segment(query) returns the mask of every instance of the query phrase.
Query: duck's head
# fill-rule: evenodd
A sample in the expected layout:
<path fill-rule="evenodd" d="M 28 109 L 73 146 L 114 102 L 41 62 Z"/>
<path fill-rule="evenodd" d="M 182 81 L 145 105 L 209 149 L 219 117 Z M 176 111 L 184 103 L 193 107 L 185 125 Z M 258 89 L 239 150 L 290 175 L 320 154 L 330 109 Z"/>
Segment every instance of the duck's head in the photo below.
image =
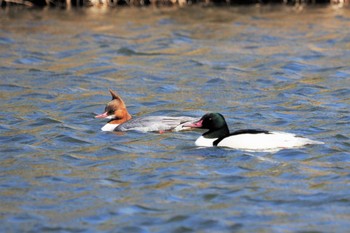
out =
<path fill-rule="evenodd" d="M 195 122 L 183 125 L 186 127 L 197 128 L 204 129 L 208 129 L 209 131 L 203 135 L 207 135 L 209 137 L 220 137 L 230 133 L 229 132 L 227 124 L 223 115 L 219 113 L 208 113 L 201 117 L 201 119 Z"/>
<path fill-rule="evenodd" d="M 112 97 L 112 101 L 108 102 L 103 113 L 95 116 L 95 118 L 103 118 L 112 120 L 116 120 L 123 121 L 123 122 L 111 122 L 114 123 L 119 124 L 124 122 L 130 119 L 131 119 L 131 115 L 128 112 L 125 104 L 121 97 L 110 89 L 109 91 Z"/>

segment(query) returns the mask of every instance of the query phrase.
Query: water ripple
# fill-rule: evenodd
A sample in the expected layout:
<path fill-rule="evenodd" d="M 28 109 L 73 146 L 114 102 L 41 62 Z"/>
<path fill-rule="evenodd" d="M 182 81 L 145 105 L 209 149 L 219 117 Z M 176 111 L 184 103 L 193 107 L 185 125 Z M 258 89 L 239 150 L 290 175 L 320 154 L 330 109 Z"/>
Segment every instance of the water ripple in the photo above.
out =
<path fill-rule="evenodd" d="M 0 44 L 6 45 L 10 44 L 14 44 L 15 42 L 16 41 L 12 39 L 7 37 L 0 37 Z"/>
<path fill-rule="evenodd" d="M 266 7 L 250 8 L 136 9 L 128 8 L 95 13 L 88 8 L 76 15 L 73 11 L 39 10 L 31 11 L 16 9 L 16 18 L 7 10 L 1 13 L 0 40 L 1 47 L 0 86 L 0 148 L 1 154 L 0 209 L 2 230 L 8 232 L 100 232 L 264 232 L 303 231 L 346 232 L 349 228 L 348 187 L 350 154 L 349 131 L 349 50 L 349 36 L 348 17 L 345 9 L 335 11 L 330 8 L 309 8 L 297 13 L 292 8 Z M 133 117 L 159 115 L 166 115 L 199 117 L 207 112 L 220 112 L 225 115 L 230 129 L 257 128 L 290 132 L 325 142 L 326 144 L 276 152 L 253 153 L 221 148 L 197 148 L 194 143 L 203 131 L 176 132 L 160 134 L 131 132 L 115 133 L 99 131 L 107 120 L 93 118 L 103 111 L 106 103 L 111 100 L 109 87 L 120 93 Z"/>

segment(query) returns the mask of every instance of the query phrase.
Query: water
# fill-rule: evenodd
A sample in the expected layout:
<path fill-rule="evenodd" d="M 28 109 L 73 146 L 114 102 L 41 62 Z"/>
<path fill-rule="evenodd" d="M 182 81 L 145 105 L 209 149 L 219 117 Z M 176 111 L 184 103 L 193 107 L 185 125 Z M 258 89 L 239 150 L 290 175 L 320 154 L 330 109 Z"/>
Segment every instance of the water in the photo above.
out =
<path fill-rule="evenodd" d="M 350 226 L 349 190 L 350 166 L 349 140 L 350 102 L 350 9 L 310 8 L 299 11 L 289 7 L 254 7 L 219 8 L 157 9 L 153 8 L 137 9 L 120 8 L 109 11 L 92 9 L 75 11 L 47 10 L 1 10 L 0 43 L 0 86 L 1 110 L 0 121 L 1 137 L 0 224 L 2 232 L 282 232 L 347 232 Z M 201 132 L 171 133 L 162 134 L 129 132 L 120 135 L 99 131 L 104 121 L 94 119 L 94 115 L 103 111 L 105 103 L 110 100 L 108 88 L 116 90 L 124 99 L 131 113 L 135 116 L 154 114 L 200 116 L 207 112 L 219 112 L 225 115 L 231 129 L 256 128 L 292 132 L 325 142 L 325 144 L 273 153 L 253 153 L 217 148 L 195 148 L 194 142 Z"/>

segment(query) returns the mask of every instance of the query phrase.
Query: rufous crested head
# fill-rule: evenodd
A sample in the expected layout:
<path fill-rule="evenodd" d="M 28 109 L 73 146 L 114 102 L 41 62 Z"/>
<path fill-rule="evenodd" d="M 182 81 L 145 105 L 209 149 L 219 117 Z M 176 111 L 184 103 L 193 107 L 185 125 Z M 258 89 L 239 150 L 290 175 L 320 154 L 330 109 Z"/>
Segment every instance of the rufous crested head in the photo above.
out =
<path fill-rule="evenodd" d="M 125 122 L 131 119 L 131 115 L 128 112 L 125 104 L 121 97 L 112 90 L 110 88 L 109 91 L 112 97 L 112 101 L 108 102 L 105 108 L 105 112 L 94 117 L 97 118 L 104 118 L 111 119 L 109 123 L 114 124 L 120 124 Z"/>
<path fill-rule="evenodd" d="M 125 107 L 125 104 L 121 97 L 115 92 L 113 90 L 109 89 L 109 91 L 112 97 L 112 101 L 115 100 L 119 101 L 121 106 Z"/>

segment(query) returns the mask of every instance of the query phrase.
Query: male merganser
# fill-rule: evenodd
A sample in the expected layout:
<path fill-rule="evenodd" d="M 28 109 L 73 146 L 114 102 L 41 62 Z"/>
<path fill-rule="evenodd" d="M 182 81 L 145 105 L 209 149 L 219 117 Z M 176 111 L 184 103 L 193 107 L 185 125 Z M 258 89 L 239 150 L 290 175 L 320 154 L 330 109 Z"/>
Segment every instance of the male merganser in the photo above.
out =
<path fill-rule="evenodd" d="M 196 140 L 195 144 L 198 146 L 207 147 L 213 147 L 213 146 L 234 148 L 234 149 L 250 151 L 276 151 L 289 148 L 296 148 L 311 144 L 324 144 L 323 142 L 315 141 L 289 133 L 250 129 L 240 130 L 230 133 L 224 117 L 219 113 L 207 113 L 198 121 L 184 125 L 185 127 L 200 128 L 209 130 Z"/>
<path fill-rule="evenodd" d="M 132 118 L 132 117 L 128 112 L 125 104 L 121 97 L 111 90 L 109 90 L 112 97 L 111 101 L 107 103 L 104 113 L 95 116 L 95 118 L 102 118 L 109 119 L 109 122 L 100 129 L 103 131 L 127 131 L 132 130 L 144 132 L 148 132 L 153 131 L 157 132 L 172 131 L 180 131 L 190 129 L 189 127 L 184 127 L 183 124 L 192 122 L 198 120 L 198 118 L 189 117 L 185 116 L 149 116 L 136 118 Z"/>

